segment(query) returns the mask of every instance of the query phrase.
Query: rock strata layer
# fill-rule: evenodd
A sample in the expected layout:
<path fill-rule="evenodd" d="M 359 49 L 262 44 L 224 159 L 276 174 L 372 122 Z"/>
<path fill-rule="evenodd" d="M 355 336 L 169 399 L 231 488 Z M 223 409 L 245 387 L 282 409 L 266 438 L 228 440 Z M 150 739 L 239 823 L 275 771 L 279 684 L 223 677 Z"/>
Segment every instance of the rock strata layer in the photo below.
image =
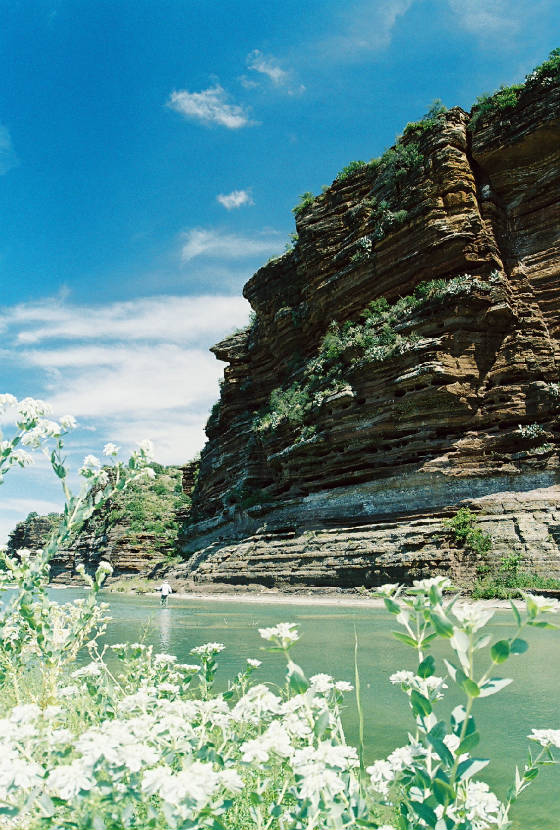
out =
<path fill-rule="evenodd" d="M 190 515 L 185 519 L 179 540 L 185 561 L 176 573 L 195 580 L 242 583 L 358 586 L 401 580 L 444 571 L 472 575 L 474 564 L 442 532 L 442 521 L 462 505 L 470 505 L 494 539 L 493 558 L 515 551 L 532 570 L 560 577 L 560 502 L 558 449 L 560 397 L 558 365 L 560 340 L 560 85 L 528 82 L 513 110 L 489 112 L 477 120 L 457 107 L 407 131 L 399 144 L 376 164 L 365 165 L 341 179 L 296 213 L 298 240 L 293 250 L 258 270 L 243 290 L 254 311 L 253 324 L 212 347 L 217 358 L 227 363 L 221 397 L 210 418 Z M 363 311 L 379 300 L 366 322 Z"/>

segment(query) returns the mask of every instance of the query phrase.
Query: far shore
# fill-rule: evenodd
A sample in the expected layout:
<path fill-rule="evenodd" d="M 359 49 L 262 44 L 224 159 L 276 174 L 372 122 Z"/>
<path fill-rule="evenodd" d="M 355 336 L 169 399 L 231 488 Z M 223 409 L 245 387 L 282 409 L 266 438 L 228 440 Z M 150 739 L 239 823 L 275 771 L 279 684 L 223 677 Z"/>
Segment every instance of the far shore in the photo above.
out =
<path fill-rule="evenodd" d="M 294 590 L 284 591 L 280 589 L 254 588 L 243 589 L 230 586 L 221 586 L 216 590 L 209 585 L 208 589 L 196 590 L 178 589 L 171 594 L 169 607 L 172 607 L 173 599 L 207 602 L 292 605 L 384 608 L 383 598 L 364 595 L 354 592 L 339 590 L 301 588 Z M 489 608 L 506 609 L 511 608 L 509 600 L 499 599 L 473 599 L 467 594 L 463 594 L 458 602 L 481 605 Z M 141 596 L 159 596 L 159 591 L 155 588 L 147 590 L 122 590 L 122 583 L 107 586 L 103 593 L 116 595 Z M 81 585 L 57 583 L 48 586 L 53 589 L 72 588 L 79 588 Z M 515 604 L 523 605 L 523 599 L 514 599 Z"/>

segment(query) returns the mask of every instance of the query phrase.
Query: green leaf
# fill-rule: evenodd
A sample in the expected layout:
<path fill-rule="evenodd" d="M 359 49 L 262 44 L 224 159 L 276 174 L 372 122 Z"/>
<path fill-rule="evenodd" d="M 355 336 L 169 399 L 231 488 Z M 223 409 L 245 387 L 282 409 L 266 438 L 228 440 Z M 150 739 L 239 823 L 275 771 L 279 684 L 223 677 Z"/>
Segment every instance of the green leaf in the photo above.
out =
<path fill-rule="evenodd" d="M 439 757 L 447 766 L 452 767 L 454 763 L 454 757 L 446 745 L 441 739 L 434 737 L 429 733 L 427 736 L 429 742 Z"/>
<path fill-rule="evenodd" d="M 433 633 L 429 634 L 422 639 L 420 644 L 422 648 L 425 648 L 438 637 L 437 632 L 431 632 Z"/>
<path fill-rule="evenodd" d="M 290 688 L 297 694 L 301 694 L 307 691 L 309 684 L 302 669 L 296 664 L 291 661 L 288 664 L 288 680 Z"/>
<path fill-rule="evenodd" d="M 414 714 L 422 717 L 431 714 L 432 708 L 431 701 L 414 689 L 411 691 L 410 698 L 411 704 Z"/>
<path fill-rule="evenodd" d="M 434 657 L 430 655 L 423 660 L 419 665 L 417 671 L 417 675 L 424 679 L 434 675 L 435 671 L 435 662 Z"/>
<path fill-rule="evenodd" d="M 384 597 L 384 603 L 388 611 L 392 614 L 400 614 L 401 608 L 398 603 L 388 597 Z"/>
<path fill-rule="evenodd" d="M 438 612 L 430 612 L 430 619 L 438 635 L 447 638 L 451 638 L 453 635 L 453 626 L 449 620 L 442 614 Z"/>
<path fill-rule="evenodd" d="M 456 675 L 456 681 L 461 688 L 472 698 L 477 698 L 480 694 L 480 690 L 476 683 L 472 680 L 460 669 L 458 669 Z"/>
<path fill-rule="evenodd" d="M 314 728 L 314 733 L 319 740 L 322 738 L 325 732 L 329 725 L 330 721 L 329 712 L 327 711 L 323 711 L 318 718 L 315 723 Z"/>
<path fill-rule="evenodd" d="M 537 767 L 532 767 L 534 768 L 530 768 L 523 773 L 523 778 L 528 781 L 531 781 L 536 778 L 539 772 L 539 771 Z"/>
<path fill-rule="evenodd" d="M 510 655 L 510 646 L 509 641 L 505 640 L 500 640 L 495 643 L 491 648 L 491 657 L 494 663 L 498 664 L 502 663 L 506 661 Z"/>
<path fill-rule="evenodd" d="M 432 783 L 432 790 L 439 804 L 440 804 L 445 806 L 455 799 L 453 790 L 449 784 L 439 778 L 435 778 Z"/>
<path fill-rule="evenodd" d="M 456 752 L 457 756 L 458 756 L 464 753 L 470 753 L 478 744 L 480 740 L 480 735 L 478 731 L 475 731 L 465 737 L 458 747 Z"/>
<path fill-rule="evenodd" d="M 511 654 L 521 654 L 526 652 L 529 648 L 528 644 L 525 640 L 518 638 L 513 640 L 510 646 L 510 650 Z"/>
<path fill-rule="evenodd" d="M 500 691 L 512 682 L 512 679 L 508 678 L 492 678 L 484 683 L 480 688 L 480 692 L 479 697 L 483 698 L 484 697 L 490 696 Z"/>
<path fill-rule="evenodd" d="M 437 817 L 435 813 L 427 804 L 420 802 L 414 801 L 409 802 L 419 817 L 425 821 L 430 827 L 435 827 L 437 821 Z"/>
<path fill-rule="evenodd" d="M 559 626 L 558 625 L 543 621 L 539 621 L 531 619 L 528 621 L 528 625 L 543 629 L 551 629 L 558 630 Z"/>
<path fill-rule="evenodd" d="M 393 636 L 398 640 L 403 643 L 416 649 L 418 646 L 418 642 L 411 637 L 407 635 L 397 631 L 392 631 Z"/>
<path fill-rule="evenodd" d="M 458 779 L 461 780 L 470 778 L 478 773 L 488 765 L 489 760 L 485 759 L 469 758 L 458 765 L 457 771 Z"/>
<path fill-rule="evenodd" d="M 509 601 L 518 627 L 522 626 L 521 625 L 521 617 L 517 608 L 512 600 L 510 599 Z"/>

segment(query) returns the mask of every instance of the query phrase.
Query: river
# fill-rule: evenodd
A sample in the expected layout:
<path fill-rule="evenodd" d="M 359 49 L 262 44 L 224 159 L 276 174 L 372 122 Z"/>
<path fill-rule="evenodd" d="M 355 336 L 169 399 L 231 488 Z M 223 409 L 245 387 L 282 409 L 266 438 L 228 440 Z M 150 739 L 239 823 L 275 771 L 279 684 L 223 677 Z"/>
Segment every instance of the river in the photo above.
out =
<path fill-rule="evenodd" d="M 109 603 L 112 618 L 104 642 L 142 641 L 189 663 L 189 649 L 208 641 L 224 642 L 226 650 L 219 655 L 218 685 L 222 685 L 245 664 L 246 657 L 256 657 L 264 662 L 255 677 L 278 682 L 283 678 L 284 667 L 280 655 L 263 653 L 257 628 L 285 621 L 298 622 L 301 637 L 292 654 L 309 676 L 323 671 L 338 679 L 354 682 L 354 630 L 358 635 L 360 676 L 365 717 L 365 742 L 368 762 L 386 756 L 393 748 L 406 742 L 407 730 L 413 727 L 406 696 L 389 682 L 389 676 L 399 668 L 415 668 L 412 650 L 392 639 L 390 632 L 395 620 L 384 609 L 354 606 L 249 603 L 241 600 L 215 601 L 172 597 L 167 608 L 160 608 L 158 596 L 132 596 L 105 593 L 103 599 Z M 527 755 L 527 735 L 534 728 L 560 728 L 560 632 L 531 629 L 524 636 L 531 646 L 526 654 L 508 659 L 498 673 L 515 681 L 503 692 L 475 703 L 474 713 L 483 737 L 476 755 L 493 759 L 482 775 L 502 798 L 511 782 L 516 762 L 522 767 Z M 557 830 L 560 826 L 560 767 L 544 769 L 512 809 L 513 830 Z M 348 693 L 345 724 L 349 742 L 357 743 L 357 715 L 354 695 Z M 512 612 L 497 609 L 491 626 L 497 640 L 507 636 L 511 627 Z M 58 589 L 51 594 L 59 602 L 84 594 L 74 589 Z M 450 695 L 441 712 L 445 717 L 461 697 Z M 444 642 L 433 654 L 446 656 Z"/>

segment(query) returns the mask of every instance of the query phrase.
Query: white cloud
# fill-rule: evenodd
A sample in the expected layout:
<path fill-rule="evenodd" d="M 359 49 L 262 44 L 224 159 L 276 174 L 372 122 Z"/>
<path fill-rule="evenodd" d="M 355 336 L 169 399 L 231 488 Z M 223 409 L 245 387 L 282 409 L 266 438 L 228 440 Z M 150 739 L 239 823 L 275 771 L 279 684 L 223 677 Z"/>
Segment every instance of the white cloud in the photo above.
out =
<path fill-rule="evenodd" d="M 256 49 L 249 54 L 247 58 L 247 65 L 249 69 L 265 75 L 276 85 L 282 85 L 288 82 L 289 78 L 289 73 L 281 68 L 275 58 L 271 57 L 265 57 L 262 52 Z"/>
<path fill-rule="evenodd" d="M 4 175 L 11 169 L 17 166 L 19 162 L 13 147 L 11 136 L 8 129 L 4 126 L 0 125 L 0 175 Z"/>
<path fill-rule="evenodd" d="M 185 242 L 182 249 L 182 258 L 185 263 L 199 256 L 228 259 L 239 259 L 262 255 L 279 253 L 283 246 L 283 235 L 276 231 L 264 231 L 254 237 L 248 237 L 241 235 L 199 228 L 190 230 L 185 233 Z"/>
<path fill-rule="evenodd" d="M 186 349 L 177 345 L 164 343 L 145 347 L 121 345 L 118 349 L 106 349 L 107 355 L 98 363 L 92 363 L 89 348 L 84 360 L 79 346 L 68 350 L 70 358 L 61 360 L 60 375 L 48 384 L 50 388 L 48 399 L 56 412 L 69 412 L 78 417 L 101 418 L 129 415 L 134 418 L 158 411 L 165 412 L 172 409 L 188 411 L 191 406 L 209 406 L 217 395 L 217 383 L 222 367 L 209 352 L 198 349 Z M 27 354 L 26 358 L 32 365 L 55 366 L 60 353 L 48 351 L 33 361 L 33 355 Z M 114 352 L 114 361 L 110 362 L 109 352 Z"/>
<path fill-rule="evenodd" d="M 294 84 L 292 74 L 292 72 L 281 68 L 276 58 L 269 56 L 265 56 L 260 50 L 256 49 L 251 52 L 247 57 L 247 65 L 248 69 L 258 73 L 267 77 L 275 87 L 282 88 L 291 95 L 300 94 L 306 90 L 304 84 Z M 245 76 L 241 76 L 240 80 L 243 86 L 248 89 L 258 86 L 258 84 Z"/>
<path fill-rule="evenodd" d="M 469 32 L 483 37 L 510 34 L 519 26 L 519 20 L 516 15 L 519 4 L 510 0 L 495 0 L 491 4 L 485 0 L 448 0 L 450 8 L 457 15 L 459 24 Z"/>
<path fill-rule="evenodd" d="M 186 118 L 195 120 L 205 124 L 216 124 L 231 129 L 238 129 L 252 124 L 247 111 L 239 105 L 228 103 L 226 91 L 219 85 L 199 92 L 191 93 L 186 90 L 173 91 L 167 102 L 168 106 Z"/>
<path fill-rule="evenodd" d="M 242 297 L 202 295 L 194 296 L 178 296 L 174 295 L 144 298 L 98 306 L 81 306 L 58 300 L 22 304 L 0 310 L 0 332 L 16 329 L 14 336 L 19 345 L 31 345 L 45 340 L 64 339 L 131 341 L 162 340 L 175 343 L 192 343 L 202 338 L 207 342 L 223 333 L 224 328 L 240 325 L 247 316 L 247 303 Z"/>
<path fill-rule="evenodd" d="M 362 56 L 364 52 L 378 51 L 388 46 L 391 40 L 394 27 L 398 19 L 404 15 L 416 0 L 360 0 L 360 2 L 346 5 L 336 25 L 337 34 L 325 38 L 317 45 L 321 54 L 341 60 L 352 60 Z"/>
<path fill-rule="evenodd" d="M 235 190 L 228 194 L 220 194 L 216 197 L 218 202 L 224 206 L 228 210 L 236 209 L 245 205 L 255 205 L 249 190 Z"/>
<path fill-rule="evenodd" d="M 78 444 L 81 453 L 95 451 L 111 440 L 123 446 L 123 455 L 133 448 L 135 442 L 147 437 L 155 442 L 157 461 L 182 464 L 200 450 L 204 442 L 203 427 L 212 404 L 218 397 L 218 383 L 223 367 L 208 350 L 210 345 L 247 322 L 249 306 L 244 299 L 236 297 L 164 297 L 160 296 L 101 306 L 74 306 L 67 300 L 54 300 L 5 308 L 0 316 L 5 347 L 0 354 L 6 381 L 12 371 L 21 387 L 34 389 L 31 394 L 49 400 L 56 415 L 71 413 L 78 418 L 80 429 L 66 442 L 73 461 Z"/>

